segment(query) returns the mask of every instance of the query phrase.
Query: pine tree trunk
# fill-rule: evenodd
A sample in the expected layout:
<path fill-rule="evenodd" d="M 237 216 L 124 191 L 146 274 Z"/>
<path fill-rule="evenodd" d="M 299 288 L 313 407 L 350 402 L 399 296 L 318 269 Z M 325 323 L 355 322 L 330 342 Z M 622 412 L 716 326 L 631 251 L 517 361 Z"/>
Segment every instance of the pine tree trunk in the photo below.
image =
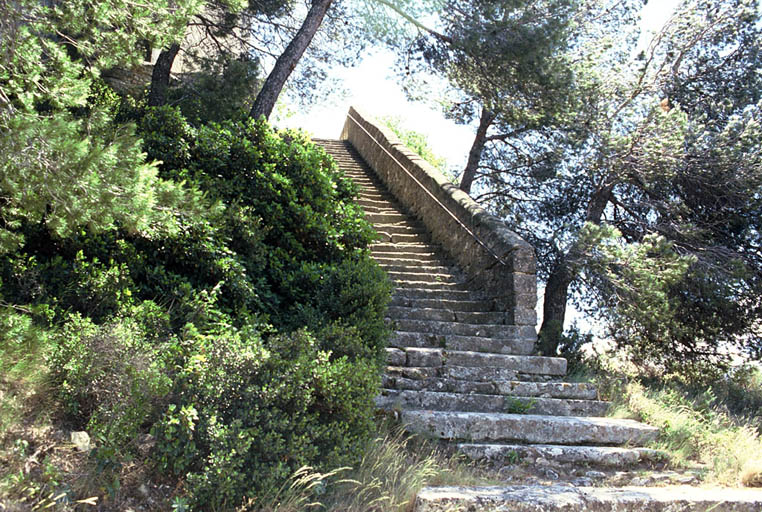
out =
<path fill-rule="evenodd" d="M 548 278 L 545 288 L 543 306 L 543 321 L 538 336 L 538 350 L 542 355 L 551 356 L 556 356 L 563 331 L 569 287 L 572 281 L 572 273 L 566 256 L 564 256 L 553 269 Z"/>
<path fill-rule="evenodd" d="M 481 112 L 480 123 L 476 135 L 469 153 L 468 161 L 462 176 L 459 188 L 466 193 L 470 193 L 471 187 L 476 175 L 486 141 L 486 133 L 495 118 L 493 113 L 483 107 Z"/>
<path fill-rule="evenodd" d="M 277 60 L 273 69 L 267 78 L 261 90 L 258 95 L 250 112 L 250 116 L 257 119 L 261 116 L 269 118 L 284 85 L 318 30 L 327 11 L 333 0 L 312 0 L 312 5 L 302 25 L 283 53 Z"/>
<path fill-rule="evenodd" d="M 577 244 L 573 244 L 569 251 L 563 255 L 551 272 L 546 283 L 543 305 L 543 321 L 538 336 L 538 350 L 542 355 L 555 356 L 562 337 L 569 287 L 577 276 L 577 270 L 574 263 L 581 258 L 581 249 Z M 585 221 L 600 224 L 603 213 L 613 191 L 614 183 L 605 183 L 598 188 L 588 204 Z"/>
<path fill-rule="evenodd" d="M 180 47 L 179 43 L 174 43 L 166 50 L 161 51 L 153 68 L 152 74 L 151 85 L 148 101 L 148 106 L 160 106 L 166 104 L 166 94 L 169 87 L 171 69 Z"/>

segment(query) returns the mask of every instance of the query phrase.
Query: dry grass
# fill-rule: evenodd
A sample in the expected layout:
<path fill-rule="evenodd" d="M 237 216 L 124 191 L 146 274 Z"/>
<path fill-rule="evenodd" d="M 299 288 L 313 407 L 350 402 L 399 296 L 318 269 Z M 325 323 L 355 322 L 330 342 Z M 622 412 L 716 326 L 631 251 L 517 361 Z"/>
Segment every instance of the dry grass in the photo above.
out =
<path fill-rule="evenodd" d="M 740 423 L 725 412 L 711 406 L 712 400 L 690 400 L 678 391 L 673 389 L 647 390 L 642 385 L 633 383 L 627 386 L 621 398 L 630 410 L 651 424 L 661 428 L 661 435 L 657 447 L 671 452 L 673 462 L 677 465 L 691 465 L 697 463 L 707 468 L 706 481 L 710 483 L 730 486 L 745 485 L 758 485 L 762 477 L 762 441 L 757 430 L 752 425 Z"/>
<path fill-rule="evenodd" d="M 465 462 L 461 456 L 445 453 L 433 443 L 405 433 L 398 427 L 383 427 L 385 433 L 372 441 L 358 464 L 352 468 L 343 468 L 327 473 L 318 473 L 309 468 L 302 468 L 275 495 L 255 501 L 251 500 L 241 511 L 282 512 L 297 512 L 307 510 L 317 510 L 349 512 L 401 512 L 413 510 L 416 493 L 425 485 L 482 485 L 496 483 L 484 477 L 486 473 L 476 466 Z"/>

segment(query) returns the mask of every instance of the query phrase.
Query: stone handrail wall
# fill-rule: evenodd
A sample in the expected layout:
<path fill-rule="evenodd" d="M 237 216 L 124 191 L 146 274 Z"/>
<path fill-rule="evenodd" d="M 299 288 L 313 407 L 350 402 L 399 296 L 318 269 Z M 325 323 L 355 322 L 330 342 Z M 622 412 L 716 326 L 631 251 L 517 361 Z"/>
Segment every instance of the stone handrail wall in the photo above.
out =
<path fill-rule="evenodd" d="M 526 326 L 524 336 L 534 338 L 536 321 L 536 265 L 534 248 L 506 227 L 502 221 L 488 213 L 429 164 L 408 148 L 388 129 L 373 119 L 351 107 L 340 138 L 349 141 L 381 179 L 396 198 L 425 224 L 435 242 L 441 245 L 445 250 L 490 297 L 498 301 L 498 306 L 509 314 L 509 321 L 516 325 Z"/>

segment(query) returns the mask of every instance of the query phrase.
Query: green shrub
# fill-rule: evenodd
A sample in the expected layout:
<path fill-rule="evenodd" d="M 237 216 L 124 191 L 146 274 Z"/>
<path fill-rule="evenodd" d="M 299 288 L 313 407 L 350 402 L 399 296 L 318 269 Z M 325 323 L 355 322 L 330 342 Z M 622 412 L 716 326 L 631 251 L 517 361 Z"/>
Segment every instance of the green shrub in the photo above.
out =
<path fill-rule="evenodd" d="M 353 362 L 346 358 L 332 360 L 329 353 L 320 349 L 317 341 L 305 331 L 271 337 L 265 342 L 252 330 L 237 332 L 231 326 L 223 336 L 197 336 L 189 350 L 179 380 L 177 401 L 169 406 L 163 418 L 156 426 L 158 460 L 162 469 L 185 477 L 189 493 L 194 503 L 203 509 L 228 508 L 241 503 L 245 496 L 256 496 L 276 488 L 301 466 L 333 467 L 353 459 L 372 430 L 373 397 L 378 385 L 378 367 L 363 360 Z"/>
<path fill-rule="evenodd" d="M 106 448 L 117 449 L 124 448 L 135 439 L 144 427 L 153 421 L 163 399 L 170 391 L 172 382 L 167 374 L 163 353 L 164 346 L 149 329 L 151 325 L 164 324 L 166 319 L 154 304 L 146 303 L 130 311 L 129 315 L 107 324 L 98 326 L 79 315 L 74 315 L 57 336 L 57 342 L 50 358 L 51 377 L 56 384 L 66 411 Z"/>

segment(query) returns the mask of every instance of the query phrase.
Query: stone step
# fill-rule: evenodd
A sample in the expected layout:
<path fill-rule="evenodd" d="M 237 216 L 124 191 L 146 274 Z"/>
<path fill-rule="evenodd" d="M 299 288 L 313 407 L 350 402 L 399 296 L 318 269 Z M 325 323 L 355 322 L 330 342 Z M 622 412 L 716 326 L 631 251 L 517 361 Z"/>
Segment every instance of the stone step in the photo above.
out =
<path fill-rule="evenodd" d="M 448 289 L 444 290 L 436 289 L 416 288 L 406 287 L 398 287 L 393 291 L 392 298 L 400 297 L 407 299 L 448 300 L 479 300 L 483 298 L 483 294 L 481 292 L 470 290 Z"/>
<path fill-rule="evenodd" d="M 418 269 L 411 269 L 402 272 L 396 271 L 386 271 L 389 278 L 395 281 L 408 281 L 432 283 L 447 284 L 462 284 L 464 280 L 462 276 L 454 274 L 450 272 L 442 273 L 430 273 L 422 271 L 418 271 Z"/>
<path fill-rule="evenodd" d="M 456 511 L 487 512 L 563 512 L 582 511 L 615 512 L 759 512 L 762 508 L 762 489 L 700 488 L 687 486 L 606 488 L 602 487 L 572 487 L 556 485 L 550 486 L 475 487 L 425 487 L 418 492 L 415 503 L 414 512 L 452 512 Z"/>
<path fill-rule="evenodd" d="M 426 234 L 425 230 L 415 223 L 405 222 L 398 222 L 400 223 L 384 224 L 374 224 L 374 229 L 378 232 L 383 232 L 391 234 Z"/>
<path fill-rule="evenodd" d="M 389 410 L 404 409 L 421 409 L 443 411 L 449 411 L 507 413 L 565 416 L 576 416 L 599 417 L 605 415 L 609 407 L 609 403 L 596 400 L 580 400 L 488 394 L 467 394 L 446 392 L 382 389 L 381 394 L 376 400 L 376 405 L 380 408 Z"/>
<path fill-rule="evenodd" d="M 388 372 L 383 377 L 383 387 L 388 389 L 409 390 L 430 390 L 457 393 L 471 393 L 505 395 L 518 395 L 528 397 L 540 397 L 563 398 L 585 400 L 597 400 L 597 390 L 595 386 L 585 383 L 545 382 L 531 382 L 512 380 L 478 382 L 436 377 L 410 378 L 399 371 L 392 374 Z M 415 372 L 410 371 L 407 375 L 419 377 Z"/>
<path fill-rule="evenodd" d="M 439 265 L 448 267 L 446 260 L 442 259 L 436 252 L 404 253 L 396 253 L 377 251 L 373 251 L 373 257 L 379 264 L 386 265 L 404 265 L 408 264 L 412 266 L 424 265 Z"/>
<path fill-rule="evenodd" d="M 407 222 L 411 220 L 410 216 L 400 213 L 366 213 L 365 216 L 368 221 L 373 223 L 386 224 L 390 224 L 398 222 Z"/>
<path fill-rule="evenodd" d="M 387 193 L 384 193 L 375 189 L 367 189 L 361 188 L 361 189 L 357 197 L 359 199 L 365 199 L 375 201 L 384 201 L 391 204 L 395 203 L 394 197 Z"/>
<path fill-rule="evenodd" d="M 428 320 L 448 322 L 461 322 L 471 324 L 487 324 L 502 325 L 506 324 L 507 316 L 504 312 L 485 312 L 457 311 L 440 308 L 422 308 L 391 306 L 387 308 L 387 316 L 396 320 L 406 319 L 413 320 Z"/>
<path fill-rule="evenodd" d="M 487 312 L 496 310 L 494 301 L 488 300 L 477 300 L 473 301 L 465 300 L 420 299 L 416 299 L 401 297 L 394 297 L 388 306 L 393 307 L 401 307 L 414 308 L 433 309 L 438 308 L 452 311 L 475 312 Z M 380 266 L 386 269 L 387 267 L 379 262 Z"/>
<path fill-rule="evenodd" d="M 534 349 L 534 341 L 520 338 L 508 339 L 451 335 L 439 335 L 413 332 L 395 331 L 390 338 L 389 346 L 396 348 L 437 348 L 449 350 L 483 352 L 513 355 L 530 355 Z"/>
<path fill-rule="evenodd" d="M 399 262 L 395 261 L 391 263 L 385 263 L 377 260 L 380 266 L 387 272 L 404 272 L 409 271 L 423 273 L 438 274 L 453 273 L 457 271 L 452 266 L 434 265 L 420 263 L 418 264 L 400 264 Z"/>
<path fill-rule="evenodd" d="M 435 248 L 432 244 L 426 243 L 404 243 L 394 244 L 386 242 L 381 242 L 370 244 L 372 254 L 380 253 L 389 254 L 433 253 L 436 252 Z"/>
<path fill-rule="evenodd" d="M 433 348 L 386 348 L 388 364 L 392 366 L 427 367 L 455 366 L 460 367 L 474 367 L 483 369 L 498 368 L 513 370 L 523 373 L 556 376 L 563 376 L 566 372 L 567 361 L 563 358 L 553 357 L 512 355 L 467 351 L 444 350 Z"/>
<path fill-rule="evenodd" d="M 391 205 L 387 204 L 386 205 L 378 206 L 361 205 L 362 209 L 366 214 L 371 213 L 390 214 L 394 214 L 405 213 L 401 210 Z"/>
<path fill-rule="evenodd" d="M 407 379 L 413 381 L 433 382 L 436 378 L 446 381 L 453 380 L 479 384 L 489 384 L 501 381 L 512 381 L 535 382 L 542 383 L 558 377 L 534 373 L 523 373 L 520 368 L 478 367 L 456 366 L 422 367 L 415 367 L 395 366 L 391 365 L 386 367 L 384 379 Z M 389 388 L 394 388 L 394 385 L 385 385 Z"/>
<path fill-rule="evenodd" d="M 428 320 L 400 319 L 396 319 L 395 323 L 398 330 L 410 332 L 417 332 L 435 334 L 452 334 L 464 336 L 491 337 L 514 339 L 515 338 L 529 339 L 535 336 L 535 330 L 533 326 L 520 326 L 500 324 L 475 324 L 460 322 Z"/>
<path fill-rule="evenodd" d="M 386 208 L 393 207 L 393 203 L 389 201 L 381 200 L 383 201 L 368 199 L 363 199 L 361 198 L 357 200 L 357 203 L 364 207 L 368 206 L 371 207 L 382 208 Z"/>
<path fill-rule="evenodd" d="M 395 244 L 428 243 L 430 239 L 427 233 L 423 232 L 411 233 L 412 232 L 390 233 L 382 230 L 376 229 L 376 231 L 380 236 L 379 241 Z"/>
<path fill-rule="evenodd" d="M 459 440 L 471 442 L 502 442 L 571 445 L 642 445 L 658 438 L 658 429 L 632 420 L 608 418 L 471 412 L 428 411 L 424 410 L 404 410 L 400 413 L 402 422 L 413 432 L 448 440 Z"/>
<path fill-rule="evenodd" d="M 446 291 L 450 290 L 465 291 L 470 291 L 468 286 L 464 283 L 443 281 L 435 282 L 417 280 L 405 279 L 396 279 L 392 278 L 396 288 L 413 289 L 421 289 Z M 403 329 L 406 330 L 416 330 L 414 329 Z M 419 331 L 423 333 L 428 331 Z"/>
<path fill-rule="evenodd" d="M 559 463 L 567 463 L 606 467 L 622 468 L 634 466 L 641 463 L 653 463 L 662 462 L 668 459 L 668 453 L 658 450 L 643 448 L 633 448 L 598 446 L 573 446 L 538 444 L 531 445 L 462 443 L 457 445 L 457 450 L 473 460 L 489 461 L 496 465 L 503 465 L 507 463 L 515 463 L 525 460 L 533 464 L 538 458 Z"/>

